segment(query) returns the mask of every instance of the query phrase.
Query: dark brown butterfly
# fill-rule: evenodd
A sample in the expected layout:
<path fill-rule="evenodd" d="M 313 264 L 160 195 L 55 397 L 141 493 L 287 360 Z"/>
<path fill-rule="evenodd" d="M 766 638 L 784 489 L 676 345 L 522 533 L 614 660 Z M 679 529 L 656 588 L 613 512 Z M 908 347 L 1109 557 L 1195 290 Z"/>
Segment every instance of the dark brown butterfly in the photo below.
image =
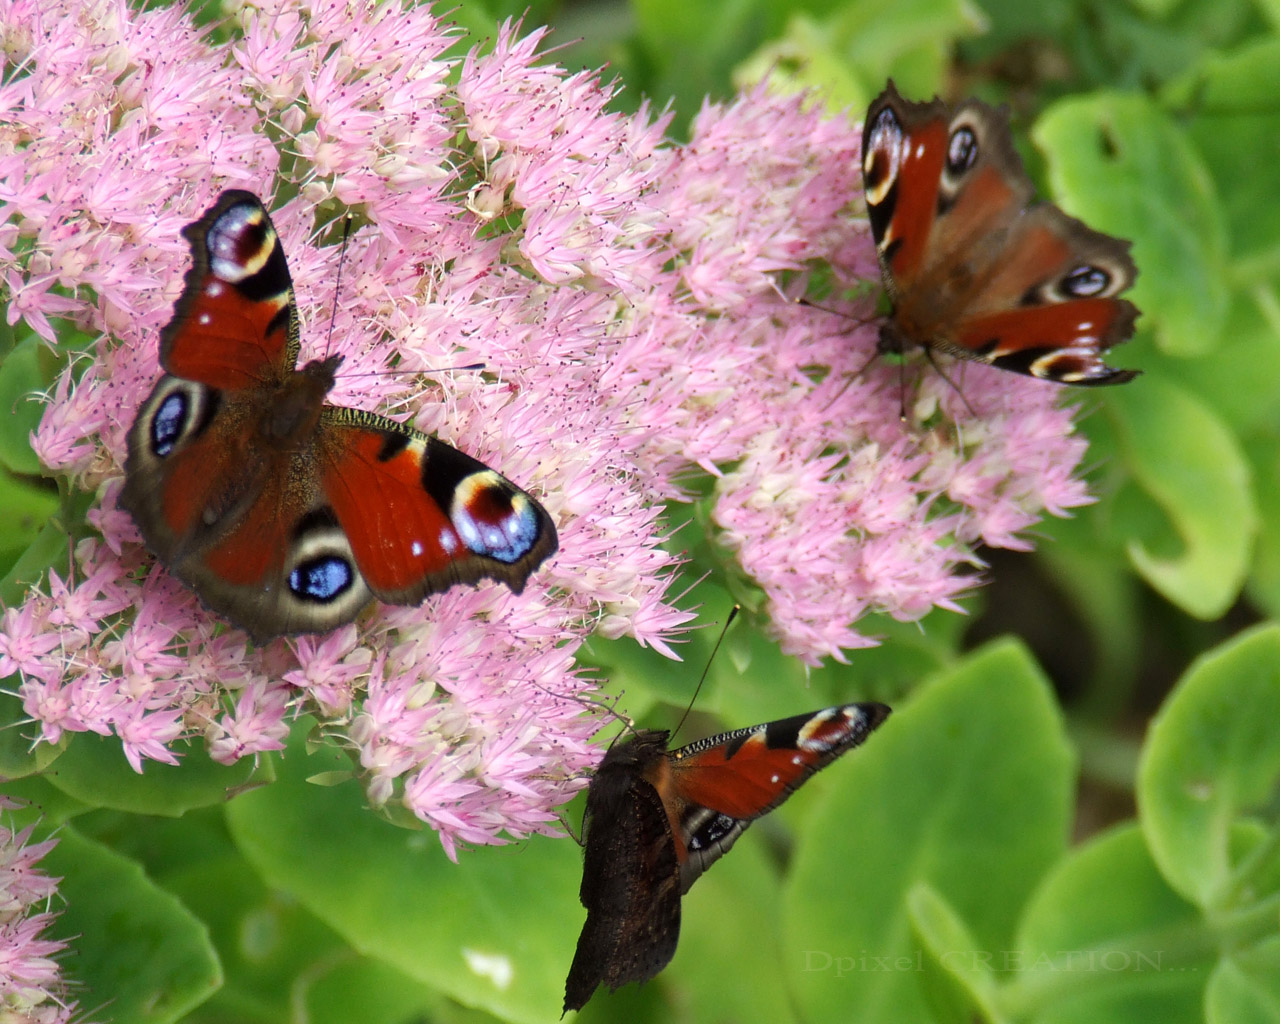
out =
<path fill-rule="evenodd" d="M 1047 202 L 1032 203 L 1033 187 L 1012 144 L 1007 114 L 972 98 L 952 108 L 939 100 L 918 104 L 902 99 L 891 82 L 867 109 L 863 134 L 863 176 L 870 223 L 893 312 L 879 339 L 881 353 L 920 347 L 1057 382 L 1080 385 L 1115 384 L 1131 380 L 1139 371 L 1115 369 L 1103 363 L 1102 353 L 1131 336 L 1138 309 L 1117 296 L 1132 285 L 1137 271 L 1128 251 L 1131 243 L 1096 231 Z"/>
<path fill-rule="evenodd" d="M 669 752 L 667 731 L 644 730 L 607 751 L 589 785 L 584 823 L 584 867 L 580 898 L 588 914 L 566 982 L 565 1011 L 581 1009 L 602 982 L 611 989 L 655 977 L 673 957 L 679 933 L 681 898 L 703 871 L 729 850 L 751 822 L 779 805 L 813 774 L 861 742 L 890 715 L 890 708 L 876 702 L 835 707 L 721 734 Z"/>

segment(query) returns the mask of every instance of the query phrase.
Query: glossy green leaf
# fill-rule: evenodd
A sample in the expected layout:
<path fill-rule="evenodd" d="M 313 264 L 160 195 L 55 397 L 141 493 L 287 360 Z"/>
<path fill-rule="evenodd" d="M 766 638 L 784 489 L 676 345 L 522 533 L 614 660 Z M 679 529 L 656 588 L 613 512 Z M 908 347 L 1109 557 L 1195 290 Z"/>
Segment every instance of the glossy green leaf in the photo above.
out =
<path fill-rule="evenodd" d="M 1275 793 L 1280 770 L 1280 626 L 1255 628 L 1199 659 L 1182 678 L 1151 724 L 1139 773 L 1137 796 L 1142 826 L 1156 863 L 1172 888 L 1204 908 L 1216 908 L 1233 902 L 1233 867 L 1229 844 L 1233 820 L 1251 809 L 1264 805 Z"/>
<path fill-rule="evenodd" d="M 1280 408 L 1280 345 L 1275 344 L 1280 332 L 1280 289 L 1272 298 L 1256 288 L 1253 294 L 1238 293 L 1231 307 L 1223 342 L 1215 352 L 1196 359 L 1171 359 L 1154 352 L 1144 355 L 1143 365 L 1152 375 L 1181 386 L 1204 401 L 1231 431 L 1243 438 L 1275 436 L 1272 427 L 1275 409 Z"/>
<path fill-rule="evenodd" d="M 40 350 L 43 342 L 32 336 L 22 341 L 0 361 L 0 464 L 13 473 L 39 475 L 43 468 L 31 447 L 29 437 L 39 424 L 43 411 L 40 394 L 46 385 L 40 366 Z"/>
<path fill-rule="evenodd" d="M 1006 641 L 984 648 L 926 686 L 858 749 L 824 773 L 830 785 L 798 839 L 784 902 L 784 956 L 791 972 L 814 979 L 793 991 L 805 1021 L 856 1020 L 866 1024 L 928 1019 L 915 964 L 920 949 L 909 939 L 906 900 L 913 887 L 925 882 L 949 904 L 974 937 L 978 952 L 1007 949 L 1021 905 L 1045 869 L 1064 851 L 1071 812 L 1074 765 L 1053 696 L 1036 665 L 1020 645 Z"/>
<path fill-rule="evenodd" d="M 221 968 L 204 926 L 176 899 L 150 881 L 138 864 L 79 834 L 71 825 L 63 825 L 57 833 L 58 844 L 41 863 L 42 870 L 63 878 L 58 890 L 66 905 L 50 932 L 69 941 L 75 953 L 62 961 L 64 970 L 77 986 L 75 996 L 93 1019 L 142 1024 L 161 1024 L 179 1019 L 210 996 L 222 984 Z"/>
<path fill-rule="evenodd" d="M 855 111 L 864 108 L 872 95 L 868 86 L 859 80 L 838 39 L 834 38 L 829 23 L 803 14 L 795 14 L 789 19 L 782 35 L 754 52 L 734 70 L 734 82 L 741 87 L 752 85 L 767 78 L 772 88 L 788 92 L 809 92 L 830 109 L 850 108 Z"/>
<path fill-rule="evenodd" d="M 1112 412 L 1122 453 L 1136 483 L 1163 510 L 1182 550 L 1166 543 L 1154 551 L 1151 544 L 1162 542 L 1158 535 L 1130 541 L 1127 549 L 1133 565 L 1154 588 L 1189 613 L 1207 619 L 1219 616 L 1235 601 L 1247 574 L 1258 520 L 1247 461 L 1237 441 L 1208 407 L 1187 391 L 1165 381 L 1145 378 L 1111 398 L 1108 408 Z"/>
<path fill-rule="evenodd" d="M 215 856 L 196 859 L 186 872 L 166 874 L 162 882 L 204 922 L 226 971 L 226 984 L 193 1016 L 193 1022 L 213 1024 L 230 1019 L 266 1023 L 288 1019 L 299 990 L 339 964 L 361 962 L 339 936 L 294 901 L 266 889 L 234 847 Z"/>
<path fill-rule="evenodd" d="M 1198 911 L 1174 892 L 1157 871 L 1137 826 L 1125 823 L 1073 850 L 1049 873 L 1029 903 L 1007 966 L 1007 983 L 1000 996 L 1001 1004 L 1014 1019 L 1079 1024 L 1127 1024 L 1135 1020 L 1190 1023 L 1198 1019 L 1202 989 L 1215 955 L 1213 943 L 1201 925 Z"/>
<path fill-rule="evenodd" d="M 445 1001 L 441 995 L 384 963 L 366 958 L 353 958 L 325 965 L 304 980 L 294 997 L 305 1006 L 307 1024 L 418 1024 L 424 1021 L 440 1022 L 450 1019 Z M 469 1014 L 471 1024 L 483 1024 L 483 1017 Z M 461 1017 L 455 1009 L 453 1019 Z"/>
<path fill-rule="evenodd" d="M 926 998 L 933 1011 L 932 1018 L 940 1024 L 972 1024 L 976 1021 L 994 1022 L 1003 1020 L 994 1007 L 995 981 L 992 969 L 993 958 L 978 954 L 978 944 L 944 897 L 926 883 L 918 883 L 907 895 L 907 904 L 913 933 L 923 948 L 921 979 Z"/>
<path fill-rule="evenodd" d="M 58 494 L 50 487 L 24 478 L 14 477 L 0 468 L 0 505 L 4 510 L 4 516 L 0 520 L 0 566 L 6 571 L 36 539 L 46 524 L 59 510 Z"/>
<path fill-rule="evenodd" d="M 863 106 L 883 89 L 886 79 L 893 76 L 904 94 L 926 99 L 943 86 L 946 73 L 946 56 L 957 39 L 981 33 L 988 24 L 980 5 L 961 0 L 907 0 L 888 4 L 875 0 L 849 0 L 838 5 L 829 22 L 832 37 L 842 48 L 868 90 Z"/>
<path fill-rule="evenodd" d="M 1133 240 L 1133 255 L 1140 272 L 1131 296 L 1145 314 L 1139 324 L 1145 330 L 1155 329 L 1157 342 L 1170 355 L 1193 356 L 1213 349 L 1218 343 L 1228 305 L 1224 219 L 1210 174 L 1175 122 L 1151 101 L 1138 94 L 1099 93 L 1058 102 L 1046 110 L 1032 133 L 1036 143 L 1047 155 L 1051 188 L 1066 210 L 1098 230 Z"/>
<path fill-rule="evenodd" d="M 678 0 L 633 0 L 631 6 L 649 77 L 646 88 L 659 107 L 674 98 L 676 108 L 691 117 L 707 94 L 721 99 L 731 93 L 731 70 L 783 26 L 786 12 L 763 0 L 707 0 L 695 4 Z"/>
<path fill-rule="evenodd" d="M 296 741 L 283 761 L 277 783 L 236 797 L 226 810 L 234 840 L 268 884 L 292 896 L 365 955 L 378 959 L 468 1006 L 482 1008 L 511 1021 L 546 1021 L 560 1015 L 564 982 L 582 920 L 577 898 L 581 860 L 580 849 L 570 840 L 535 839 L 509 846 L 466 850 L 452 864 L 429 829 L 417 832 L 395 828 L 367 809 L 358 786 L 316 787 L 304 782 L 309 775 L 339 768 L 342 756 L 326 750 L 307 757 Z"/>
<path fill-rule="evenodd" d="M 1280 936 L 1263 943 L 1256 949 L 1222 959 L 1209 980 L 1205 1003 L 1205 1024 L 1280 1024 Z"/>
<path fill-rule="evenodd" d="M 145 760 L 142 774 L 134 772 L 124 757 L 121 741 L 115 737 L 103 737 L 93 733 L 83 733 L 74 736 L 63 755 L 49 771 L 48 778 L 55 786 L 85 804 L 143 814 L 178 816 L 193 808 L 220 804 L 250 779 L 254 771 L 253 759 L 245 759 L 230 767 L 214 764 L 200 747 L 191 748 L 178 766 Z"/>
<path fill-rule="evenodd" d="M 1280 211 L 1273 199 L 1280 189 L 1280 165 L 1270 144 L 1280 129 L 1280 106 L 1274 101 L 1280 90 L 1280 39 L 1273 35 L 1267 39 L 1250 38 L 1230 50 L 1209 50 L 1163 91 L 1165 101 L 1185 118 L 1186 135 L 1201 155 L 1217 185 L 1232 246 L 1231 281 L 1239 288 L 1273 285 L 1280 274 Z"/>
<path fill-rule="evenodd" d="M 680 944 L 670 966 L 659 978 L 673 1005 L 685 1011 L 691 1021 L 726 1020 L 761 1020 L 785 1024 L 795 1019 L 791 1000 L 787 997 L 788 981 L 803 985 L 805 979 L 788 975 L 780 941 L 779 874 L 768 856 L 768 839 L 776 833 L 776 816 L 754 823 L 726 856 L 705 873 L 683 899 Z"/>
<path fill-rule="evenodd" d="M 1269 437 L 1249 443 L 1248 453 L 1257 490 L 1259 511 L 1261 519 L 1257 547 L 1248 584 L 1248 593 L 1253 602 L 1273 618 L 1280 618 L 1280 438 Z"/>
<path fill-rule="evenodd" d="M 1280 37 L 1252 38 L 1232 51 L 1207 53 L 1183 78 L 1166 86 L 1163 95 L 1171 103 L 1193 106 L 1198 113 L 1214 113 L 1235 114 L 1249 110 L 1263 110 L 1274 107 L 1276 98 L 1280 93 Z"/>
<path fill-rule="evenodd" d="M 58 521 L 51 521 L 46 523 L 27 549 L 9 569 L 0 582 L 0 606 L 15 606 L 23 601 L 28 590 L 42 579 L 43 575 L 59 558 L 66 559 L 69 551 L 69 543 L 66 531 Z"/>
<path fill-rule="evenodd" d="M 7 727 L 0 728 L 0 775 L 6 782 L 43 771 L 62 753 L 62 746 L 45 743 L 33 744 L 30 738 L 38 732 L 34 725 L 19 725 L 25 718 L 20 699 L 12 695 L 19 683 L 15 676 L 0 683 L 0 723 Z"/>

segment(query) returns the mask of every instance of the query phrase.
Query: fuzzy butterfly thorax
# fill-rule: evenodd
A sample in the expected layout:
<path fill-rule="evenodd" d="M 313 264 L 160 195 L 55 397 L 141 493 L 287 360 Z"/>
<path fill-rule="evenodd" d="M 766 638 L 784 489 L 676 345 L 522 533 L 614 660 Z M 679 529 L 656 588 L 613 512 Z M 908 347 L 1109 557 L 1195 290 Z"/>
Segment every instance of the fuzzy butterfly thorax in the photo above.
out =
<path fill-rule="evenodd" d="M 828 708 L 711 737 L 669 752 L 667 731 L 643 730 L 607 751 L 589 785 L 584 823 L 584 862 L 580 898 L 588 913 L 566 982 L 565 1011 L 581 1009 L 601 983 L 612 989 L 655 977 L 674 956 L 679 935 L 681 898 L 709 866 L 730 850 L 751 821 L 774 809 L 816 772 L 862 742 L 890 715 L 890 708 L 874 702 Z"/>
<path fill-rule="evenodd" d="M 1101 354 L 1131 336 L 1138 310 L 1119 296 L 1137 277 L 1128 242 L 1094 230 L 1048 202 L 1032 202 L 1034 188 L 1012 143 L 1007 114 L 972 98 L 953 107 L 938 100 L 919 104 L 902 99 L 891 82 L 868 108 L 863 131 L 863 175 L 868 215 L 892 312 L 879 337 L 881 353 L 924 348 L 1061 383 L 1081 385 L 1116 384 L 1130 380 L 1139 372 L 1106 366 Z"/>
<path fill-rule="evenodd" d="M 409 605 L 457 583 L 496 578 L 518 593 L 534 570 L 557 549 L 556 529 L 542 506 L 498 473 L 436 439 L 373 413 L 326 404 L 343 357 L 335 354 L 297 367 L 300 330 L 282 245 L 262 204 L 252 193 L 231 189 L 184 231 L 194 260 L 171 321 L 161 332 L 160 361 L 165 372 L 139 410 L 128 437 L 129 451 L 119 504 L 131 513 L 148 547 L 212 609 L 262 641 L 278 635 L 327 631 L 352 620 L 372 598 Z"/>

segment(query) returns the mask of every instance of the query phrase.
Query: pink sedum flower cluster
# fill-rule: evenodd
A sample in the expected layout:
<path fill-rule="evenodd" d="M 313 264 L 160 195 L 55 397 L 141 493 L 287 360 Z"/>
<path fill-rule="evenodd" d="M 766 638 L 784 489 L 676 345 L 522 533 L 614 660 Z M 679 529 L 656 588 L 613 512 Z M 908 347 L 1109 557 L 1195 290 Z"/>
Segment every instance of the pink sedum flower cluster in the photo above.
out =
<path fill-rule="evenodd" d="M 68 944 L 42 937 L 57 915 L 46 908 L 56 893 L 59 880 L 45 874 L 36 866 L 58 842 L 52 839 L 37 843 L 30 843 L 33 825 L 16 831 L 0 822 L 0 1021 L 23 1022 L 27 1024 L 65 1024 L 75 1017 L 77 1004 L 65 1000 L 65 984 L 55 957 Z M 0 796 L 0 811 L 10 811 L 19 806 L 16 802 Z"/>
<path fill-rule="evenodd" d="M 553 809 L 583 783 L 595 723 L 571 697 L 592 685 L 577 674 L 573 657 L 588 635 L 628 636 L 664 651 L 690 618 L 670 597 L 680 560 L 667 551 L 663 506 L 688 500 L 691 476 L 713 480 L 713 537 L 763 591 L 770 628 L 785 650 L 813 663 L 868 643 L 854 625 L 869 610 L 911 619 L 955 600 L 976 542 L 1022 547 L 1019 530 L 1087 499 L 1073 473 L 1085 449 L 1050 386 L 975 367 L 963 380 L 975 417 L 935 378 L 912 390 L 922 414 L 941 404 L 940 428 L 900 424 L 897 371 L 877 366 L 856 377 L 874 342 L 872 329 L 787 298 L 819 266 L 851 286 L 877 275 L 866 227 L 850 212 L 858 190 L 856 125 L 762 90 L 700 113 L 688 146 L 664 141 L 667 118 L 610 113 L 611 88 L 538 59 L 542 33 L 508 28 L 455 64 L 443 56 L 456 37 L 430 10 L 397 3 L 265 2 L 242 8 L 240 36 L 215 46 L 172 7 L 137 12 L 114 0 L 0 0 L 9 70 L 0 93 L 0 267 L 10 296 L 9 315 L 52 344 L 60 317 L 95 336 L 90 360 L 75 361 L 53 386 L 33 446 L 47 466 L 99 494 L 70 571 L 58 571 L 0 622 L 0 677 L 18 673 L 21 701 L 44 742 L 78 730 L 117 735 L 131 764 L 175 760 L 174 741 L 199 734 L 223 763 L 282 747 L 295 714 L 312 713 L 353 749 L 372 803 L 399 800 L 438 832 L 447 849 L 555 829 Z M 128 427 L 157 374 L 157 342 L 188 264 L 180 229 L 232 185 L 267 196 L 291 266 L 303 325 L 303 359 L 329 349 L 346 357 L 333 402 L 406 416 L 533 491 L 558 523 L 561 549 L 517 597 L 496 585 L 455 589 L 413 608 L 385 607 L 329 636 L 276 641 L 259 650 L 221 624 L 144 552 L 130 518 L 116 508 Z M 358 212 L 329 339 L 338 253 L 333 222 L 352 207 Z M 480 360 L 485 373 L 439 371 Z"/>

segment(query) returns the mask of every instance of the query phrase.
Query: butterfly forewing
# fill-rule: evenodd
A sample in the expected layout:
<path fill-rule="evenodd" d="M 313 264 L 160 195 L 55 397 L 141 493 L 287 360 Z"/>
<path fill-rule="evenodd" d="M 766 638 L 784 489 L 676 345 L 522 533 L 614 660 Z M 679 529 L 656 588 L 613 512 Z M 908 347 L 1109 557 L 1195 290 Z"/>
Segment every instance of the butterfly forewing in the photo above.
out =
<path fill-rule="evenodd" d="M 882 704 L 869 703 L 830 708 L 705 739 L 670 753 L 673 796 L 666 803 L 679 807 L 680 830 L 677 837 L 685 892 L 702 872 L 727 851 L 750 822 L 774 809 L 816 772 L 862 741 L 889 715 L 889 709 Z"/>
<path fill-rule="evenodd" d="M 250 192 L 228 189 L 202 217 L 182 230 L 191 247 L 193 264 L 187 275 L 171 322 L 162 330 L 160 356 L 162 367 L 175 376 L 221 389 L 245 389 L 293 369 L 298 350 L 296 313 L 291 280 L 282 246 L 263 204 Z"/>

